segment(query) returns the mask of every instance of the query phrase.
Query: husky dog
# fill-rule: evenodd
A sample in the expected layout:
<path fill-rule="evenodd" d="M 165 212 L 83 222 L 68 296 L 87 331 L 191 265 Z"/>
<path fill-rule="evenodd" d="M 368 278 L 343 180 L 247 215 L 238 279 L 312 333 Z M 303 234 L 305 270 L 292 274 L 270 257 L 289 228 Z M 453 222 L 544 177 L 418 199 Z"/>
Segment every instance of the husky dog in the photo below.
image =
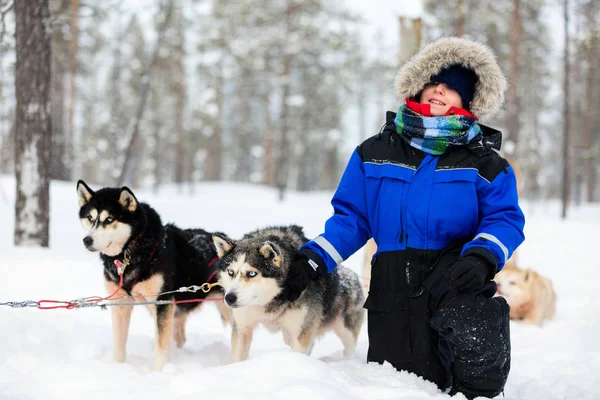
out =
<path fill-rule="evenodd" d="M 216 282 L 216 267 L 217 255 L 212 240 L 211 234 L 201 229 L 191 229 L 183 230 L 171 224 L 163 225 L 157 212 L 146 203 L 139 203 L 132 191 L 126 187 L 120 188 L 105 188 L 94 192 L 81 180 L 76 184 L 80 208 L 79 215 L 82 226 L 86 232 L 82 242 L 88 250 L 100 253 L 104 266 L 104 277 L 107 290 L 122 302 L 165 300 L 182 300 L 203 299 L 223 295 L 214 289 L 207 295 L 201 291 L 195 293 L 185 292 L 156 296 L 162 292 L 172 291 L 184 286 L 200 285 L 208 281 Z M 149 305 L 149 309 L 155 320 L 155 352 L 153 370 L 160 371 L 168 361 L 172 335 L 180 348 L 185 344 L 185 322 L 190 311 L 201 308 L 201 301 L 178 304 Z M 126 357 L 125 351 L 132 306 L 111 307 L 113 331 L 113 357 L 116 362 L 124 362 Z M 224 323 L 228 320 L 229 311 L 221 302 L 217 302 Z M 116 264 L 126 264 L 123 274 L 123 286 L 118 291 L 120 279 Z"/>
<path fill-rule="evenodd" d="M 554 317 L 556 309 L 556 295 L 554 291 L 550 280 L 540 275 L 535 271 L 529 269 L 523 270 L 513 265 L 503 269 L 494 279 L 497 285 L 497 294 L 506 298 L 507 301 L 510 306 L 510 318 L 514 320 L 522 320 L 523 322 L 540 325 L 544 319 L 550 320 Z"/>
<path fill-rule="evenodd" d="M 274 333 L 282 329 L 285 343 L 295 351 L 310 354 L 316 338 L 332 329 L 344 344 L 344 355 L 349 356 L 354 354 L 357 340 L 364 318 L 362 289 L 358 276 L 349 269 L 341 267 L 326 276 L 312 282 L 295 302 L 288 301 L 282 293 L 282 285 L 288 273 L 288 268 L 298 249 L 308 240 L 299 226 L 292 225 L 285 227 L 272 227 L 255 231 L 246 235 L 238 242 L 220 233 L 214 233 L 213 238 L 219 258 L 220 281 L 225 291 L 225 302 L 232 310 L 232 362 L 247 360 L 254 328 L 261 323 Z"/>

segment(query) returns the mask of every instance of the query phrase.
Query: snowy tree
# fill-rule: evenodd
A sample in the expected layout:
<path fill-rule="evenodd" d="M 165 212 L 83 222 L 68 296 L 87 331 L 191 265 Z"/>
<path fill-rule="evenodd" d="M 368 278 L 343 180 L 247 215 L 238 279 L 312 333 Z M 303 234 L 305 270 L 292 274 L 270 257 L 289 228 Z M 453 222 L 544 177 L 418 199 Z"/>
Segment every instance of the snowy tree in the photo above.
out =
<path fill-rule="evenodd" d="M 15 146 L 14 133 L 15 129 L 14 122 L 14 72 L 13 68 L 3 68 L 6 60 L 14 59 L 14 37 L 8 33 L 13 31 L 14 17 L 13 9 L 14 5 L 14 0 L 0 0 L 0 172 L 8 173 L 13 171 L 13 164 Z"/>
<path fill-rule="evenodd" d="M 48 0 L 15 1 L 16 31 L 16 67 L 15 82 L 17 106 L 16 113 L 16 185 L 15 245 L 35 245 L 47 247 L 49 243 L 49 200 L 50 158 L 52 138 L 51 101 L 51 33 L 49 21 L 50 14 Z"/>
<path fill-rule="evenodd" d="M 162 3 L 158 14 L 160 18 L 157 30 L 157 36 L 153 51 L 146 65 L 143 65 L 143 74 L 140 79 L 140 86 L 135 114 L 132 116 L 131 129 L 131 133 L 127 132 L 129 137 L 124 156 L 120 174 L 117 184 L 121 185 L 125 183 L 130 173 L 131 166 L 135 156 L 135 150 L 139 150 L 142 145 L 139 138 L 140 134 L 142 121 L 150 93 L 152 79 L 165 37 L 165 33 L 171 23 L 173 14 L 175 7 L 174 1 L 170 0 Z"/>
<path fill-rule="evenodd" d="M 71 0 L 51 0 L 50 5 L 52 28 L 52 95 L 51 99 L 53 132 L 52 139 L 52 156 L 51 179 L 69 180 L 70 170 L 69 162 L 71 149 L 69 145 L 68 134 L 68 89 L 70 73 L 69 69 L 70 51 L 69 45 L 70 41 L 70 22 Z"/>
<path fill-rule="evenodd" d="M 573 130 L 577 135 L 575 144 L 574 159 L 576 170 L 576 186 L 575 190 L 576 200 L 583 198 L 589 202 L 595 201 L 600 195 L 597 189 L 597 177 L 600 170 L 600 137 L 597 133 L 600 128 L 600 117 L 596 111 L 600 106 L 600 5 L 597 1 L 587 0 L 581 0 L 576 2 L 574 10 L 577 16 L 574 43 L 574 55 L 572 64 L 575 77 L 571 83 L 573 98 L 582 100 L 573 103 L 574 114 L 572 114 Z"/>

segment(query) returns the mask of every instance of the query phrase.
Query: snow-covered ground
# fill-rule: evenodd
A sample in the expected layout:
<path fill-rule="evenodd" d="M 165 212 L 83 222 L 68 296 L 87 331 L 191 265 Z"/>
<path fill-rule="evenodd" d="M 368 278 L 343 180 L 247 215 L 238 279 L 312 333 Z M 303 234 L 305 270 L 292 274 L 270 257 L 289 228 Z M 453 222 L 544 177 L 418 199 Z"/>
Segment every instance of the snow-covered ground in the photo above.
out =
<path fill-rule="evenodd" d="M 433 385 L 405 372 L 397 372 L 388 365 L 366 365 L 367 338 L 366 327 L 362 330 L 356 358 L 343 359 L 341 342 L 331 333 L 316 344 L 312 357 L 296 354 L 286 347 L 281 337 L 261 329 L 255 334 L 248 362 L 229 364 L 229 328 L 223 328 L 214 306 L 208 305 L 188 320 L 188 341 L 183 349 L 173 348 L 170 362 L 162 373 L 151 372 L 153 339 L 152 321 L 146 309 L 136 308 L 132 318 L 126 364 L 116 364 L 111 361 L 112 333 L 109 312 L 98 309 L 50 310 L 0 308 L 0 399 L 194 399 L 203 398 L 226 399 L 444 399 L 450 396 L 439 393 Z M 505 391 L 506 399 L 600 399 L 600 321 L 597 273 L 600 263 L 597 256 L 600 225 L 600 206 L 587 206 L 572 210 L 569 221 L 560 221 L 557 203 L 524 204 L 527 215 L 526 240 L 519 253 L 520 265 L 534 268 L 552 280 L 558 296 L 557 318 L 541 327 L 511 323 L 513 357 L 511 374 Z M 67 299 L 104 294 L 102 269 L 97 255 L 87 252 L 81 243 L 82 231 L 79 225 L 75 183 L 53 183 L 51 187 L 51 248 L 46 250 L 13 247 L 14 179 L 0 176 L 0 302 L 10 300 Z M 308 194 L 290 193 L 286 202 L 278 203 L 276 191 L 263 187 L 223 183 L 197 185 L 193 193 L 168 188 L 156 195 L 148 191 L 135 192 L 139 199 L 154 206 L 166 222 L 174 222 L 183 227 L 198 226 L 208 230 L 218 230 L 236 236 L 265 225 L 296 223 L 303 225 L 308 236 L 318 235 L 331 211 L 329 204 L 330 193 Z M 361 251 L 346 263 L 360 273 Z"/>

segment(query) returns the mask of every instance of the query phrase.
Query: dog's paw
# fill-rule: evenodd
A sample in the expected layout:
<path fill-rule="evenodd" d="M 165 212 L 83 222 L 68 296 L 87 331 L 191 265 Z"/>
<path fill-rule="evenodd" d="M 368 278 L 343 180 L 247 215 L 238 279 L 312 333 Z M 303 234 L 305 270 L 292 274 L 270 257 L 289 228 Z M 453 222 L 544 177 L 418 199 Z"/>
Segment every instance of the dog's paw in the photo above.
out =
<path fill-rule="evenodd" d="M 113 355 L 113 361 L 117 363 L 123 363 L 126 361 L 126 357 L 125 352 L 115 352 Z"/>
<path fill-rule="evenodd" d="M 165 366 L 168 362 L 169 360 L 167 355 L 167 357 L 160 355 L 158 355 L 154 360 L 153 364 L 152 371 L 159 372 L 161 372 Z"/>

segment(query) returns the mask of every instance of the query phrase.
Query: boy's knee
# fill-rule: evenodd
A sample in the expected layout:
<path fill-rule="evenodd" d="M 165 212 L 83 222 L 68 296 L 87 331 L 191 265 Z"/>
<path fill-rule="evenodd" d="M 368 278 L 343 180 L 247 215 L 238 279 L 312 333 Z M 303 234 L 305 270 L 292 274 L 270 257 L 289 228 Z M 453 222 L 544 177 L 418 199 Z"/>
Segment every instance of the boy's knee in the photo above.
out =
<path fill-rule="evenodd" d="M 501 297 L 497 297 L 489 298 L 488 294 L 478 293 L 449 293 L 444 298 L 437 308 L 433 312 L 431 323 L 433 328 L 439 332 L 443 333 L 448 330 L 468 333 L 473 331 L 475 332 L 479 331 L 479 336 L 486 331 L 483 328 L 501 327 L 508 319 L 509 307 L 505 299 Z"/>
<path fill-rule="evenodd" d="M 435 313 L 432 319 L 432 327 L 446 337 L 451 344 L 454 361 L 452 369 L 454 390 L 462 392 L 469 398 L 478 396 L 493 397 L 502 391 L 508 377 L 510 366 L 509 307 L 504 298 L 499 297 L 479 299 L 467 296 L 457 296 L 446 300 Z"/>

